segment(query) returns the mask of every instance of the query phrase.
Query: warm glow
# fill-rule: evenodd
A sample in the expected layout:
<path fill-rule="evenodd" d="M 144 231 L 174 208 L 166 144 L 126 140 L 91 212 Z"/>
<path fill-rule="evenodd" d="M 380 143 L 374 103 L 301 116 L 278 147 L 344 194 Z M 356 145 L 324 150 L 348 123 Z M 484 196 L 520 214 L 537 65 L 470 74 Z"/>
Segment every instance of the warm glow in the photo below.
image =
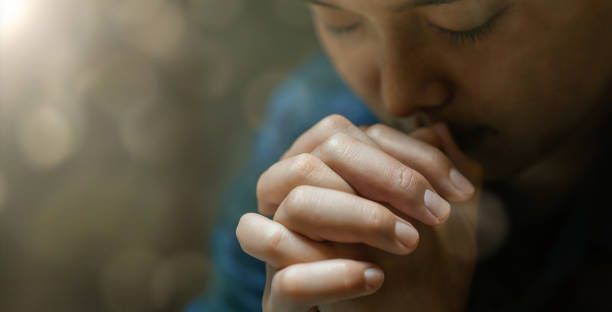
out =
<path fill-rule="evenodd" d="M 26 5 L 29 0 L 0 0 L 0 31 L 4 32 L 10 30 L 16 26 L 22 21 L 25 14 L 26 9 Z"/>

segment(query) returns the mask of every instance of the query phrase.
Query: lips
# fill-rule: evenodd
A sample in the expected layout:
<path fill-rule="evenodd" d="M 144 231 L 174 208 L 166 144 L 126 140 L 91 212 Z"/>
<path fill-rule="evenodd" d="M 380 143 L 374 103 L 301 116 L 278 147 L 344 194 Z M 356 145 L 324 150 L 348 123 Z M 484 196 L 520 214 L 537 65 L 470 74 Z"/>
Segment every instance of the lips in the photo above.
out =
<path fill-rule="evenodd" d="M 467 128 L 451 124 L 448 125 L 454 138 L 457 144 L 461 149 L 465 151 L 469 151 L 477 149 L 483 143 L 486 138 L 499 133 L 494 129 L 485 125 L 479 125 L 472 127 Z"/>
<path fill-rule="evenodd" d="M 409 133 L 418 128 L 424 127 L 428 127 L 438 122 L 442 122 L 447 124 L 456 143 L 463 151 L 468 152 L 477 149 L 486 139 L 500 133 L 496 129 L 485 124 L 467 125 L 464 123 L 459 123 L 446 120 L 443 118 L 437 118 L 430 112 L 425 112 L 419 111 L 410 116 L 410 118 L 400 119 L 393 119 L 388 121 L 393 127 L 406 133 Z"/>

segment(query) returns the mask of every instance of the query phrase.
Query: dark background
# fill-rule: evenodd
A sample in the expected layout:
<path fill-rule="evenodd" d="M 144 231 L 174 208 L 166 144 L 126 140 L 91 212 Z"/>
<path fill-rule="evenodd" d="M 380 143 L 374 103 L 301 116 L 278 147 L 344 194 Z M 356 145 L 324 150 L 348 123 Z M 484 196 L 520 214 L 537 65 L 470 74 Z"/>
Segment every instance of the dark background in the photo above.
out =
<path fill-rule="evenodd" d="M 308 11 L 301 0 L 88 0 L 0 0 L 0 311 L 177 311 L 189 300 L 205 289 L 210 272 L 206 239 L 225 185 L 247 154 L 249 139 L 260 123 L 269 93 L 297 63 L 317 49 Z"/>

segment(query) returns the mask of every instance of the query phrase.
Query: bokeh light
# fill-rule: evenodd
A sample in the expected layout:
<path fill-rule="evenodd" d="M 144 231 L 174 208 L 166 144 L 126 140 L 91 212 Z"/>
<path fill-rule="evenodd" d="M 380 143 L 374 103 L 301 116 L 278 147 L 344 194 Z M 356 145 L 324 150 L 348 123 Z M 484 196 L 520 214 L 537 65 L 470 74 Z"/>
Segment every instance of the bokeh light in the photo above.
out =
<path fill-rule="evenodd" d="M 0 0 L 0 34 L 7 34 L 15 29 L 22 24 L 24 19 L 25 19 L 29 3 L 33 0 Z"/>
<path fill-rule="evenodd" d="M 140 249 L 135 248 L 126 250 L 110 260 L 104 267 L 100 276 L 100 289 L 104 297 L 107 311 L 131 311 L 136 310 L 140 311 L 153 310 L 152 301 L 150 294 L 150 285 L 154 270 L 160 261 L 160 257 L 154 250 Z"/>
<path fill-rule="evenodd" d="M 189 7 L 195 12 L 198 12 L 193 16 L 196 22 L 206 29 L 215 30 L 221 30 L 235 24 L 238 17 L 240 17 L 244 10 L 245 4 L 245 0 L 225 0 L 221 1 L 217 0 L 188 0 Z"/>
<path fill-rule="evenodd" d="M 76 147 L 76 139 L 72 128 L 66 115 L 60 111 L 51 107 L 44 106 L 32 111 L 24 117 L 17 133 L 19 142 L 25 157 L 34 167 L 41 169 L 49 169 L 57 166 L 67 159 L 74 151 Z"/>
<path fill-rule="evenodd" d="M 183 296 L 192 297 L 197 295 L 197 293 L 190 293 L 190 289 L 195 289 L 199 286 L 206 284 L 207 280 L 210 276 L 210 264 L 208 259 L 205 254 L 193 252 L 187 252 L 166 258 L 157 266 L 154 272 L 151 284 L 151 295 L 155 307 L 161 310 L 166 310 L 173 305 L 173 300 L 177 300 L 177 297 Z"/>
<path fill-rule="evenodd" d="M 274 10 L 278 18 L 283 22 L 299 29 L 309 29 L 311 24 L 311 17 L 307 9 L 304 1 L 273 0 L 274 6 Z"/>
<path fill-rule="evenodd" d="M 236 57 L 233 52 L 221 42 L 214 40 L 208 39 L 202 42 L 202 46 L 198 49 L 190 52 L 192 57 L 202 58 L 200 65 L 207 69 L 198 77 L 202 83 L 199 92 L 203 98 L 210 99 L 220 99 L 227 95 L 227 93 L 234 85 L 237 73 Z"/>
<path fill-rule="evenodd" d="M 248 83 L 244 93 L 244 98 L 242 102 L 244 117 L 248 122 L 249 126 L 253 129 L 257 129 L 262 124 L 266 108 L 270 95 L 286 75 L 288 70 L 282 69 L 271 69 L 261 73 Z"/>
<path fill-rule="evenodd" d="M 114 26 L 118 32 L 124 39 L 127 44 L 133 45 L 153 57 L 166 57 L 170 56 L 175 52 L 184 36 L 185 28 L 185 23 L 183 13 L 179 8 L 170 1 L 158 0 L 130 0 L 119 2 L 115 1 L 115 5 L 108 7 L 114 22 Z"/>
<path fill-rule="evenodd" d="M 178 120 L 170 115 L 165 115 L 155 114 L 150 111 L 131 111 L 120 119 L 119 132 L 122 144 L 125 149 L 134 161 L 144 164 L 154 164 L 165 161 L 172 157 L 173 143 L 179 134 L 177 131 L 177 124 Z"/>
<path fill-rule="evenodd" d="M 270 93 L 287 72 L 316 49 L 314 33 L 302 24 L 304 13 L 297 6 L 276 1 L 216 0 L 119 0 L 97 1 L 63 0 L 0 0 L 0 162 L 0 254 L 0 311 L 44 311 L 51 307 L 58 311 L 87 311 L 94 307 L 107 311 L 178 311 L 206 288 L 210 272 L 207 243 L 220 198 L 230 177 L 245 157 L 246 142 L 261 121 Z"/>
<path fill-rule="evenodd" d="M 102 63 L 85 71 L 82 75 L 82 79 L 87 97 L 95 107 L 115 119 L 127 118 L 130 113 L 149 109 L 157 104 L 164 90 L 159 73 L 153 65 L 137 57 L 128 54 L 118 55 L 108 55 Z"/>

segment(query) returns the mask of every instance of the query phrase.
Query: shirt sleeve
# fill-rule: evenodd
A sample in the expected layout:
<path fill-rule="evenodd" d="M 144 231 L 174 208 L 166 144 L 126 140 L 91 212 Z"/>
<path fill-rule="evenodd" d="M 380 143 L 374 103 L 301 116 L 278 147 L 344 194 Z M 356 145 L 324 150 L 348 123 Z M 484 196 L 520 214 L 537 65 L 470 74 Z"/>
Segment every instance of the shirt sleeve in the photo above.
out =
<path fill-rule="evenodd" d="M 209 283 L 207 292 L 185 308 L 184 312 L 221 311 L 226 312 L 241 311 L 261 311 L 261 300 L 265 283 L 265 267 L 263 263 L 249 256 L 242 251 L 235 237 L 235 228 L 241 215 L 248 212 L 255 212 L 257 208 L 255 189 L 259 175 L 279 159 L 282 154 L 293 142 L 300 135 L 321 119 L 330 114 L 341 114 L 358 125 L 375 123 L 376 119 L 342 82 L 324 55 L 318 53 L 301 65 L 276 91 L 271 98 L 263 125 L 255 137 L 251 146 L 251 152 L 245 161 L 242 169 L 228 188 L 219 211 L 219 219 L 211 237 L 211 252 L 214 276 Z"/>

